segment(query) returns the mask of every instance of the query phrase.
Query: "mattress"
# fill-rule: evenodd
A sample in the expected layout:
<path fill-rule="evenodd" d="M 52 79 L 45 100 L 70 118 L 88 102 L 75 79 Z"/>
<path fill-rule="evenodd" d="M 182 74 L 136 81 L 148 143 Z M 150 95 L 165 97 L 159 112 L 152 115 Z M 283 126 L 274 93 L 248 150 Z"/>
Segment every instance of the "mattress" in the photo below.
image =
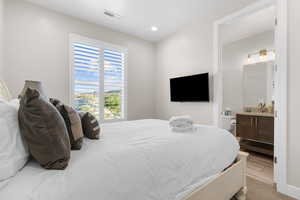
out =
<path fill-rule="evenodd" d="M 224 170 L 235 160 L 239 150 L 238 142 L 230 133 L 224 130 L 208 126 L 196 125 L 196 130 L 192 133 L 175 133 L 169 130 L 168 121 L 156 120 L 140 120 L 105 124 L 101 126 L 103 136 L 99 141 L 84 139 L 83 148 L 79 151 L 72 151 L 71 160 L 67 169 L 62 171 L 42 169 L 35 161 L 31 161 L 14 177 L 9 180 L 0 190 L 0 200 L 80 200 L 84 199 L 95 200 L 168 200 L 181 199 L 189 192 Z"/>

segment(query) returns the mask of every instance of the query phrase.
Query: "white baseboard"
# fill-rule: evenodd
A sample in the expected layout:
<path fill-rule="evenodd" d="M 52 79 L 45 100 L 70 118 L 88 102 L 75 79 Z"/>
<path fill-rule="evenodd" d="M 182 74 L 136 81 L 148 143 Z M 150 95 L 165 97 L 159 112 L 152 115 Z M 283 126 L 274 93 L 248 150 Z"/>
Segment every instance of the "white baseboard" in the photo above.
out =
<path fill-rule="evenodd" d="M 287 188 L 287 194 L 290 196 L 299 200 L 300 198 L 300 188 L 290 185 L 288 185 Z"/>
<path fill-rule="evenodd" d="M 298 200 L 300 200 L 300 188 L 290 185 L 287 185 L 283 186 L 277 185 L 277 188 L 278 192 L 279 192 L 286 195 L 294 198 Z"/>

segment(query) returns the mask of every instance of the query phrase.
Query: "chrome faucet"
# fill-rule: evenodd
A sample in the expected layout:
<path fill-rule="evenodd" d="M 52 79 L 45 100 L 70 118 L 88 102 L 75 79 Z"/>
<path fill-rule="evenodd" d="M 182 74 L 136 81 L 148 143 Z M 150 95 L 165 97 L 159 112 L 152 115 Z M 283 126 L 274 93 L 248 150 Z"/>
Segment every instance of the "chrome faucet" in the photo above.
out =
<path fill-rule="evenodd" d="M 261 113 L 266 111 L 266 103 L 259 103 L 258 106 L 258 111 L 261 112 Z"/>

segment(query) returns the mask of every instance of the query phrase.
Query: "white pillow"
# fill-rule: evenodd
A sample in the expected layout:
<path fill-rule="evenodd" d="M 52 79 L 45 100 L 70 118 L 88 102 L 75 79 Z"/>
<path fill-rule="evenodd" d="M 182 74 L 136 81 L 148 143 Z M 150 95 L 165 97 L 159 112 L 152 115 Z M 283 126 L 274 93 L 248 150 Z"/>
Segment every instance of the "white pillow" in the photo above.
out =
<path fill-rule="evenodd" d="M 29 154 L 27 146 L 24 141 L 21 135 L 19 127 L 18 118 L 19 100 L 16 99 L 8 102 L 6 101 L 0 100 L 0 164 L 0 182 L 9 178 L 13 176 L 21 169 L 22 169 L 28 160 Z"/>

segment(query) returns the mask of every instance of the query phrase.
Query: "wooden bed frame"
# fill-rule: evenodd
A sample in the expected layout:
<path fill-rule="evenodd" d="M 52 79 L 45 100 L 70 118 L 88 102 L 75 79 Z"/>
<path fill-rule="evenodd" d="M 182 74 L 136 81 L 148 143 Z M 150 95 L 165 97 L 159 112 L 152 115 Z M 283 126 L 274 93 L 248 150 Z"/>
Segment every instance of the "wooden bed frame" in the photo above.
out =
<path fill-rule="evenodd" d="M 239 200 L 245 200 L 247 191 L 246 180 L 246 176 L 247 158 L 249 154 L 244 152 L 239 152 L 236 161 L 231 166 L 214 178 L 207 183 L 194 190 L 191 194 L 187 196 L 184 200 L 229 200 L 234 197 Z"/>

